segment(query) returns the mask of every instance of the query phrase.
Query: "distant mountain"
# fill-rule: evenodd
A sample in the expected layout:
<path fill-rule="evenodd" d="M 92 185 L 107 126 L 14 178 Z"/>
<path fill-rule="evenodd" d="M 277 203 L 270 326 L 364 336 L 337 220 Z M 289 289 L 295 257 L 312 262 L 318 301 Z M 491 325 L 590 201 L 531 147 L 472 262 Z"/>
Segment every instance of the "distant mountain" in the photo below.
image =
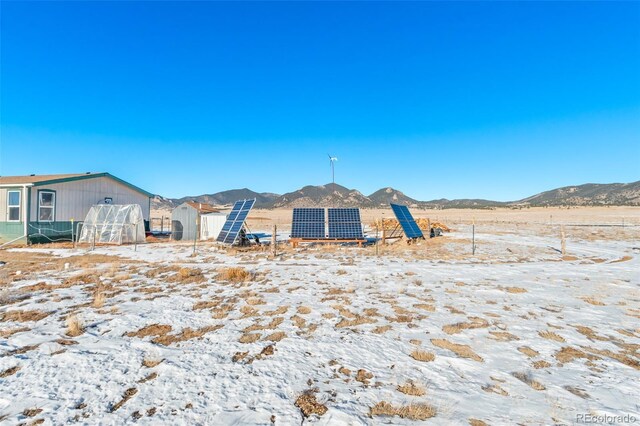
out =
<path fill-rule="evenodd" d="M 369 195 L 368 197 L 372 204 L 378 206 L 386 206 L 390 203 L 394 203 L 403 204 L 411 206 L 418 206 L 421 202 L 407 196 L 402 192 L 390 187 L 386 187 L 388 188 L 383 188 Z"/>
<path fill-rule="evenodd" d="M 459 199 L 455 200 L 441 199 L 426 201 L 418 201 L 393 188 L 383 188 L 367 196 L 356 190 L 332 183 L 318 186 L 306 186 L 298 190 L 281 195 L 270 193 L 258 193 L 246 188 L 201 195 L 172 199 L 156 196 L 152 200 L 152 208 L 169 210 L 187 200 L 221 206 L 227 206 L 240 199 L 256 198 L 256 208 L 267 208 L 318 207 L 322 206 L 371 208 L 388 206 L 389 203 L 398 203 L 420 208 L 440 209 L 461 208 L 489 209 L 500 207 L 575 206 L 625 205 L 630 206 L 640 206 L 640 181 L 631 183 L 591 184 L 564 187 L 544 192 L 514 202 L 502 202 L 480 199 Z"/>
<path fill-rule="evenodd" d="M 576 186 L 569 186 L 547 191 L 509 204 L 518 205 L 543 206 L 562 206 L 566 205 L 577 206 L 620 205 L 640 205 L 640 181 L 630 183 L 596 184 L 587 184 Z"/>
<path fill-rule="evenodd" d="M 280 196 L 273 202 L 272 207 L 276 208 L 281 207 L 314 207 L 321 206 L 350 207 L 362 207 L 371 205 L 371 200 L 358 191 L 350 189 L 337 184 L 329 183 L 331 184 L 316 186 L 306 186 L 298 190 Z"/>
<path fill-rule="evenodd" d="M 173 201 L 178 205 L 187 201 L 193 201 L 195 202 L 221 206 L 233 204 L 237 200 L 256 198 L 256 202 L 255 206 L 259 208 L 266 207 L 270 207 L 272 204 L 279 196 L 278 194 L 268 193 L 258 193 L 246 188 L 229 190 L 212 194 L 207 194 L 196 196 L 191 196 L 183 197 Z"/>

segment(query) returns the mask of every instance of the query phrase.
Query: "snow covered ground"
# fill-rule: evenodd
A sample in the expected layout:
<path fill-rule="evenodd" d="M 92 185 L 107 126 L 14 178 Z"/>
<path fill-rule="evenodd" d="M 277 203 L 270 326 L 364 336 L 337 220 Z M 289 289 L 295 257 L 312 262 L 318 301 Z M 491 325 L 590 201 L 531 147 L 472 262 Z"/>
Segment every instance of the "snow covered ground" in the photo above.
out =
<path fill-rule="evenodd" d="M 259 251 L 237 252 L 206 243 L 193 257 L 191 245 L 166 243 L 100 248 L 93 250 L 52 247 L 0 251 L 0 307 L 0 423 L 89 424 L 281 424 L 447 424 L 576 424 L 579 415 L 630 415 L 640 421 L 640 244 L 636 229 L 627 230 L 623 239 L 603 238 L 587 233 L 567 241 L 567 258 L 561 259 L 557 235 L 542 235 L 524 226 L 509 230 L 487 227 L 476 235 L 477 253 L 472 257 L 468 228 L 412 247 L 399 243 L 375 253 L 375 248 L 323 247 L 284 248 L 276 260 Z"/>

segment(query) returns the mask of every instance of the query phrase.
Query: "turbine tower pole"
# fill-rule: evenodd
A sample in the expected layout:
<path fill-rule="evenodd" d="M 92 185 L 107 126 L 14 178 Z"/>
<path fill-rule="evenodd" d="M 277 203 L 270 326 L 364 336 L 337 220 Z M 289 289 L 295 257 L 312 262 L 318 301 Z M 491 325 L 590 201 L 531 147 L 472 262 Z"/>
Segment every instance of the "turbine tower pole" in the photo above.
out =
<path fill-rule="evenodd" d="M 335 185 L 335 167 L 334 162 L 338 160 L 338 158 L 336 157 L 332 157 L 329 153 L 328 156 L 330 160 L 330 164 L 332 172 L 332 184 Z"/>

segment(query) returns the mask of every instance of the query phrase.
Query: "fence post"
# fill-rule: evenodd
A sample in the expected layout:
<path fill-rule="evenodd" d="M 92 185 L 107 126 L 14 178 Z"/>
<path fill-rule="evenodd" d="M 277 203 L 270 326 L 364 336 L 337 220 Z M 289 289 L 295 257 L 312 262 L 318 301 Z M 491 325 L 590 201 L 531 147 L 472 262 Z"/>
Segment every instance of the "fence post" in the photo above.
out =
<path fill-rule="evenodd" d="M 74 220 L 75 219 L 71 218 L 71 240 L 74 245 L 74 249 L 75 247 L 74 230 Z"/>
<path fill-rule="evenodd" d="M 476 247 L 475 244 L 475 218 L 473 218 L 472 227 L 472 255 L 475 255 L 475 251 Z"/>
<path fill-rule="evenodd" d="M 193 253 L 194 257 L 196 253 L 196 248 L 198 236 L 199 236 L 199 232 L 198 227 L 199 229 L 199 217 L 200 216 L 196 215 L 195 228 L 195 233 L 193 249 Z"/>
<path fill-rule="evenodd" d="M 431 223 L 430 218 L 427 219 L 428 225 L 428 229 L 427 227 L 428 233 L 428 238 L 431 238 Z"/>
<path fill-rule="evenodd" d="M 562 226 L 561 229 L 561 253 L 563 257 L 566 255 L 566 243 L 564 226 Z"/>
<path fill-rule="evenodd" d="M 273 225 L 271 242 L 272 250 L 272 255 L 274 259 L 277 255 L 277 225 L 275 224 Z"/>
<path fill-rule="evenodd" d="M 134 251 L 138 252 L 137 251 L 137 239 L 139 227 L 139 225 L 137 222 L 135 225 L 135 229 L 134 246 Z"/>

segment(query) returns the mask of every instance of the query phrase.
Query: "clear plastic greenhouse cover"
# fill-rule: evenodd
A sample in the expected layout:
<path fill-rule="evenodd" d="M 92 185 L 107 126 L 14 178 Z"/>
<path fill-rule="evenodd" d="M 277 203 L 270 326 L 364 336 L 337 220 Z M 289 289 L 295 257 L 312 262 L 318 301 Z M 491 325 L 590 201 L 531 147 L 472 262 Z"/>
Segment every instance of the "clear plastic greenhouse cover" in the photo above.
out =
<path fill-rule="evenodd" d="M 100 204 L 92 206 L 83 222 L 78 242 L 83 243 L 108 243 L 113 244 L 140 243 L 145 242 L 145 231 L 144 220 L 141 207 L 137 204 L 121 205 Z"/>

